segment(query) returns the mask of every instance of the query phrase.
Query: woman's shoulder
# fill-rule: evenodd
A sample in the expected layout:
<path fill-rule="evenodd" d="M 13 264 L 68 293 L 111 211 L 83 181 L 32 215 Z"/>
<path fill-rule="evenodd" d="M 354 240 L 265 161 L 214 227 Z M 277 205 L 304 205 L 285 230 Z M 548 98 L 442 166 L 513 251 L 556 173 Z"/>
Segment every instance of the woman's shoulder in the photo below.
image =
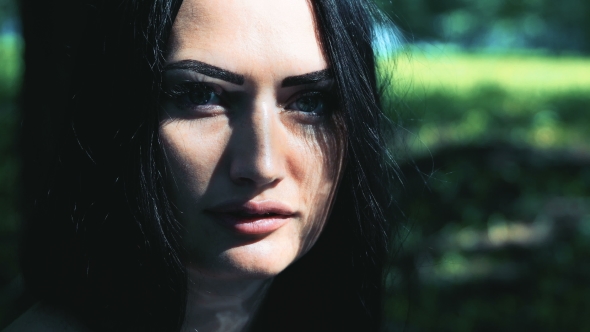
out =
<path fill-rule="evenodd" d="M 89 332 L 90 330 L 83 325 L 75 316 L 66 310 L 60 307 L 46 303 L 40 302 L 33 306 L 1 332 L 6 332 L 29 331 L 33 332 L 37 331 L 50 332 Z"/>

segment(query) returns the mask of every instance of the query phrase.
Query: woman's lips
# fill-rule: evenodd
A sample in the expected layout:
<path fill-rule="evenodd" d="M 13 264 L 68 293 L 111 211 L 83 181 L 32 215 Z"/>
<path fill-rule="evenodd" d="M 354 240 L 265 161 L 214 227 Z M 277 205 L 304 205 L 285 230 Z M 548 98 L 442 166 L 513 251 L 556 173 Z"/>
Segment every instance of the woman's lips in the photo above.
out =
<path fill-rule="evenodd" d="M 281 202 L 272 200 L 263 200 L 265 201 L 229 202 L 225 202 L 203 211 L 221 225 L 230 229 L 238 233 L 252 235 L 259 235 L 271 233 L 284 225 L 292 218 L 296 216 L 296 211 L 287 205 Z"/>

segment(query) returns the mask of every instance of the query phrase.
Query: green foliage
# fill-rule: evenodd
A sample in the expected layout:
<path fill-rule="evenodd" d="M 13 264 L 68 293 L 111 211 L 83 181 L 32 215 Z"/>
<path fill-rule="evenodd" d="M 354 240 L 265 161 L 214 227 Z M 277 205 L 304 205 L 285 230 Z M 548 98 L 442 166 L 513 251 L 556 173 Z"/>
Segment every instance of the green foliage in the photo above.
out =
<path fill-rule="evenodd" d="M 18 11 L 17 6 L 17 2 L 12 0 L 0 0 L 0 34 L 2 31 L 2 24 L 15 17 L 16 16 Z"/>
<path fill-rule="evenodd" d="M 472 48 L 499 48 L 505 50 L 516 48 L 544 48 L 556 53 L 567 52 L 579 52 L 588 53 L 590 49 L 590 23 L 587 19 L 590 15 L 590 2 L 582 0 L 565 0 L 561 1 L 541 0 L 377 0 L 376 2 L 406 33 L 412 41 L 430 41 L 434 40 L 457 44 Z"/>
<path fill-rule="evenodd" d="M 422 331 L 582 331 L 590 330 L 590 320 L 585 317 L 590 305 L 585 299 L 590 293 L 590 192 L 590 97 L 590 64 L 589 59 L 529 56 L 500 56 L 448 53 L 443 56 L 419 55 L 383 61 L 382 66 L 393 79 L 390 89 L 390 102 L 397 107 L 396 119 L 404 124 L 393 152 L 406 151 L 403 165 L 404 187 L 394 189 L 394 196 L 407 217 L 401 219 L 404 231 L 389 276 L 390 293 L 386 302 L 386 317 L 391 330 Z"/>
<path fill-rule="evenodd" d="M 397 105 L 398 111 L 404 113 L 401 119 L 407 130 L 404 138 L 414 153 L 427 153 L 439 147 L 452 145 L 481 144 L 488 142 L 499 142 L 545 149 L 573 149 L 590 151 L 590 132 L 584 129 L 590 126 L 590 59 L 573 57 L 511 56 L 464 54 L 428 55 L 415 53 L 410 56 L 406 55 L 381 61 L 381 68 L 392 78 L 389 90 L 389 99 L 403 101 L 404 105 Z"/>
<path fill-rule="evenodd" d="M 0 62 L 3 66 L 0 66 L 0 103 L 5 103 L 15 99 L 20 89 L 21 79 L 24 67 L 22 57 L 24 44 L 20 36 L 13 34 L 0 35 Z"/>

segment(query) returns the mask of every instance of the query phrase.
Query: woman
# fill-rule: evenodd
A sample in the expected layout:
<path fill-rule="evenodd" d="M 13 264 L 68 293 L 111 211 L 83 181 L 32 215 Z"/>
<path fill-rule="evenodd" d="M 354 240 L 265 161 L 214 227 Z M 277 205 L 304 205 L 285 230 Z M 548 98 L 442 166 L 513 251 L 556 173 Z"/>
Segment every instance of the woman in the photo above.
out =
<path fill-rule="evenodd" d="M 383 266 L 386 260 L 388 227 L 384 213 L 388 205 L 387 191 L 392 167 L 385 148 L 384 126 L 375 74 L 374 29 L 386 25 L 369 1 L 284 0 L 228 1 L 200 0 L 170 1 L 105 1 L 89 6 L 85 29 L 79 31 L 75 60 L 67 73 L 68 91 L 63 100 L 56 96 L 47 101 L 50 110 L 60 110 L 60 101 L 67 100 L 66 113 L 48 115 L 64 122 L 54 126 L 55 147 L 50 151 L 49 166 L 25 167 L 25 178 L 30 175 L 26 204 L 31 204 L 22 250 L 23 274 L 28 288 L 43 301 L 11 325 L 14 330 L 40 326 L 69 330 L 206 331 L 281 331 L 378 330 L 380 325 Z M 42 135 L 33 131 L 36 119 L 25 119 L 24 142 Z"/>

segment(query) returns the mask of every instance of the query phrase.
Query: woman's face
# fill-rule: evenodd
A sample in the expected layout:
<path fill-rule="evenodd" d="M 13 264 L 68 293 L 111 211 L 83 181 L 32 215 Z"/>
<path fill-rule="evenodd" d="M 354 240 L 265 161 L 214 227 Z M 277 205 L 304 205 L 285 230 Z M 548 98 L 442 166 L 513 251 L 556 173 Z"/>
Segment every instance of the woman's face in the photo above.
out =
<path fill-rule="evenodd" d="M 316 240 L 325 222 L 332 199 L 341 163 L 340 150 L 330 125 L 332 83 L 326 60 L 319 45 L 310 3 L 305 0 L 184 0 L 172 29 L 170 49 L 164 73 L 165 92 L 168 96 L 164 105 L 160 125 L 160 135 L 169 164 L 167 179 L 177 216 L 185 229 L 183 243 L 189 254 L 190 266 L 207 275 L 226 278 L 264 278 L 274 276 L 307 251 Z"/>

